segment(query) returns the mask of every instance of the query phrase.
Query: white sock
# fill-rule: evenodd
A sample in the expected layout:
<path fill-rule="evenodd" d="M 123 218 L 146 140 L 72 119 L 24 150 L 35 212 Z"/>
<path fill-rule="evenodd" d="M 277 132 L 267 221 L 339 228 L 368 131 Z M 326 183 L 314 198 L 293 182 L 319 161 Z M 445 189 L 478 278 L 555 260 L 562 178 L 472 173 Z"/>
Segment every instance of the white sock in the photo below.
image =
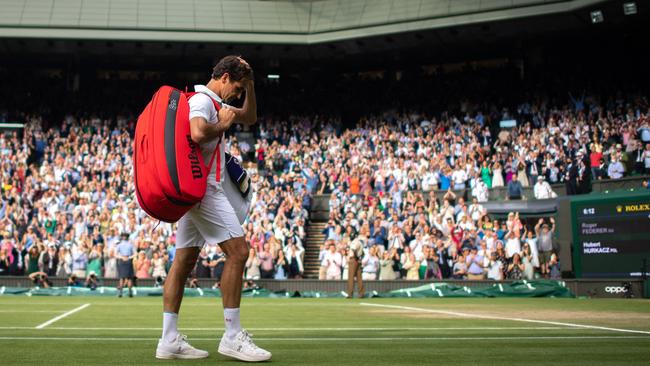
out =
<path fill-rule="evenodd" d="M 237 334 L 241 331 L 240 318 L 240 308 L 224 308 L 225 332 L 227 338 L 231 339 L 231 340 L 235 338 Z"/>
<path fill-rule="evenodd" d="M 165 342 L 170 343 L 174 342 L 178 334 L 177 325 L 178 314 L 170 312 L 163 312 L 163 330 L 162 337 Z"/>

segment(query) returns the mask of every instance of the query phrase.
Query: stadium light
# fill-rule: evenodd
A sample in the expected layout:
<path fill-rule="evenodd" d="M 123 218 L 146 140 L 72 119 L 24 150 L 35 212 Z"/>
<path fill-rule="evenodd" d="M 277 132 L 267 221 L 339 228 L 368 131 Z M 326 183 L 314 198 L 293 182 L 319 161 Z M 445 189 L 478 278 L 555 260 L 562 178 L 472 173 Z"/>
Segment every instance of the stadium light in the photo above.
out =
<path fill-rule="evenodd" d="M 625 15 L 632 15 L 637 14 L 637 6 L 635 2 L 627 2 L 623 4 L 623 10 Z"/>
<path fill-rule="evenodd" d="M 276 74 L 268 74 L 267 77 L 269 79 L 280 79 L 280 75 Z"/>
<path fill-rule="evenodd" d="M 604 21 L 604 17 L 602 11 L 600 10 L 596 10 L 591 12 L 591 20 L 593 24 L 600 23 L 601 23 Z"/>

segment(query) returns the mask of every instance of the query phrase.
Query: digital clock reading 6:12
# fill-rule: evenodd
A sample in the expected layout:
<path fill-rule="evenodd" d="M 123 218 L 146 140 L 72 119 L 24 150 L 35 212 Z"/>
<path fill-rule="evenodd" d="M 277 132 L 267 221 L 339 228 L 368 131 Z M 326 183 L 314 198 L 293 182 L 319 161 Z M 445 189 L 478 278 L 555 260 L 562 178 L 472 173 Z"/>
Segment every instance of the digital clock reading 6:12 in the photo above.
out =
<path fill-rule="evenodd" d="M 592 215 L 596 213 L 596 212 L 595 208 L 584 208 L 583 211 L 583 215 Z"/>

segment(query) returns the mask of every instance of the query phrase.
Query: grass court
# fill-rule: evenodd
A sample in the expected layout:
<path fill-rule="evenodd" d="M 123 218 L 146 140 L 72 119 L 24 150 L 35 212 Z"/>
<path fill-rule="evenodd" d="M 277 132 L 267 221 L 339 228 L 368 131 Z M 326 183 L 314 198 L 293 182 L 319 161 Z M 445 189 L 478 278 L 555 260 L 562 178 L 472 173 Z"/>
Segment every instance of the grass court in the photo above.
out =
<path fill-rule="evenodd" d="M 650 359 L 650 300 L 572 299 L 516 299 L 510 298 L 444 299 L 279 299 L 243 298 L 242 303 L 242 325 L 252 333 L 257 344 L 273 353 L 272 365 L 478 365 L 647 365 Z M 239 363 L 219 355 L 216 348 L 223 331 L 222 307 L 220 298 L 185 298 L 179 319 L 179 327 L 193 346 L 210 351 L 210 357 L 203 360 L 158 360 L 153 357 L 161 331 L 161 298 L 49 297 L 0 296 L 0 351 L 3 365 L 32 365 L 45 362 L 52 365 L 159 365 L 172 364 L 195 365 L 233 365 Z"/>

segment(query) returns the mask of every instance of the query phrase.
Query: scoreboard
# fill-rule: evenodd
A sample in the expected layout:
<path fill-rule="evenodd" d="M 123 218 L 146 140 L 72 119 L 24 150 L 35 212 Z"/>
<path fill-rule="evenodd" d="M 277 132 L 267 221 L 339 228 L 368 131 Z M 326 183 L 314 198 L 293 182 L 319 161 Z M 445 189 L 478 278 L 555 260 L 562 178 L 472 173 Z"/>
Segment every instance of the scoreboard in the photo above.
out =
<path fill-rule="evenodd" d="M 650 193 L 644 190 L 635 192 L 624 192 L 583 196 L 572 200 L 573 258 L 575 273 L 578 278 L 629 278 L 642 276 L 643 259 L 650 261 Z"/>

